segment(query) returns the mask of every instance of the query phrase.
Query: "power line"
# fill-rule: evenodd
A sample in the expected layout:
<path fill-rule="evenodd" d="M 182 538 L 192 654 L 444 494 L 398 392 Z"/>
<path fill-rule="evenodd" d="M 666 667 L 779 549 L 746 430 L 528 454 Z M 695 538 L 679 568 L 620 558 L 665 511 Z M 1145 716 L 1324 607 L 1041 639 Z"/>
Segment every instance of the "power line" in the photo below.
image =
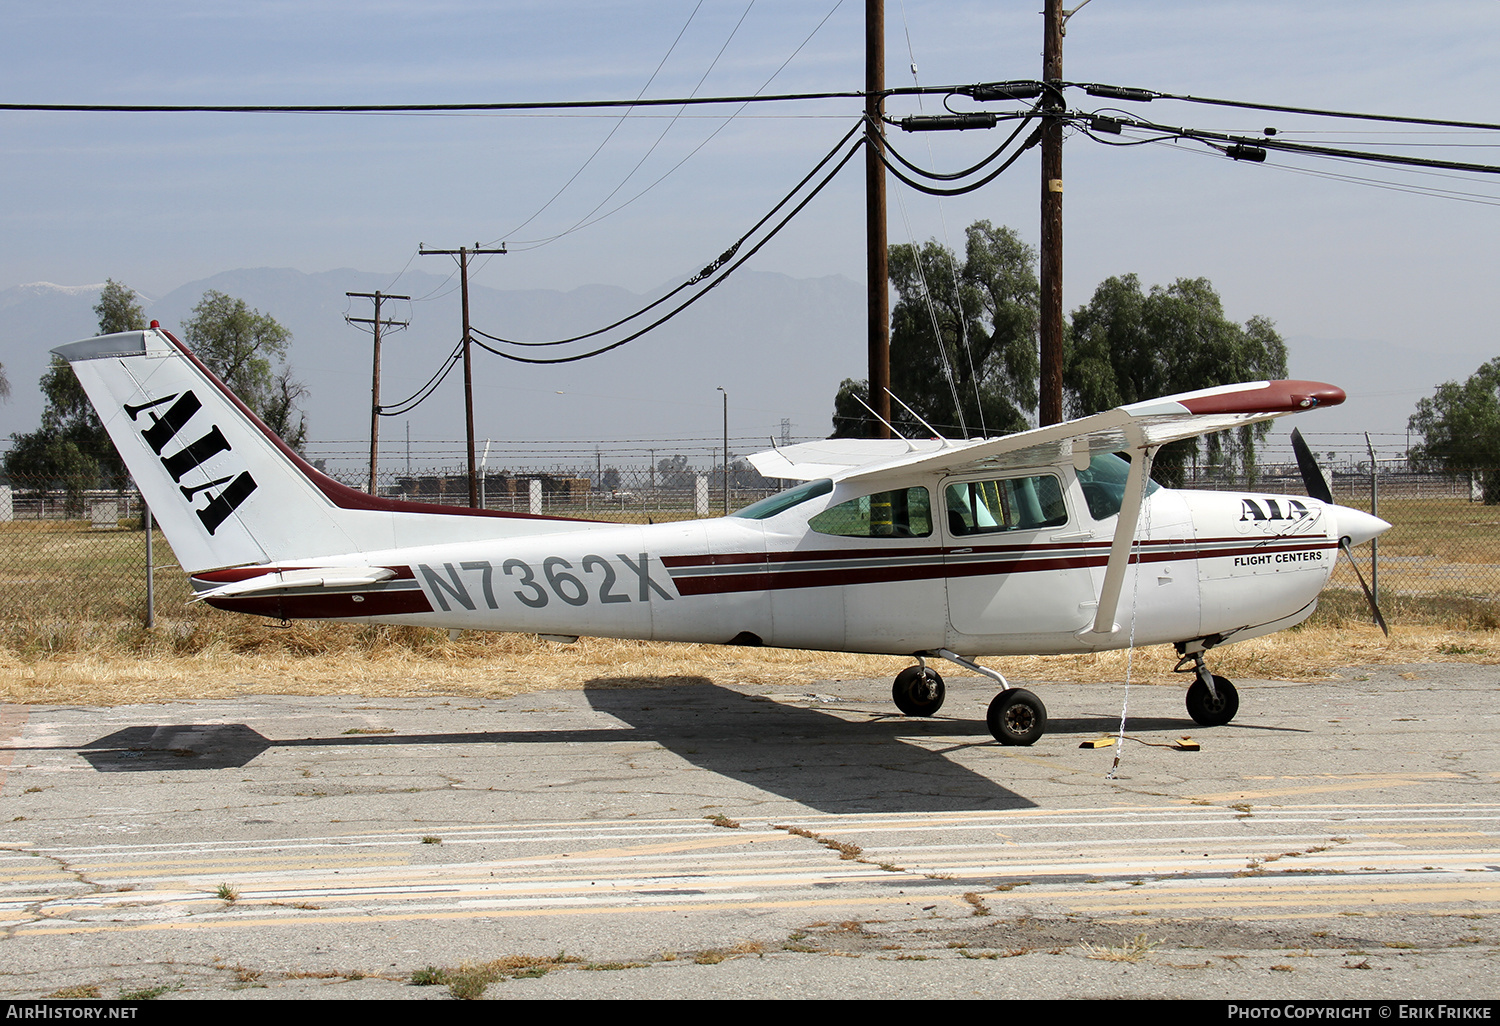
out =
<path fill-rule="evenodd" d="M 407 114 L 417 115 L 470 112 L 628 108 L 632 107 L 718 105 L 827 99 L 865 99 L 864 91 L 827 91 L 820 92 L 704 97 L 646 98 L 606 100 L 507 102 L 431 104 L 244 105 L 84 104 L 0 103 L 0 111 L 116 113 L 227 113 L 312 114 Z"/>
<path fill-rule="evenodd" d="M 1189 94 L 1175 94 L 1151 90 L 1092 83 L 1062 82 L 1065 87 L 1082 88 L 1090 95 L 1131 101 L 1146 102 L 1157 99 L 1163 99 L 1233 108 L 1401 124 L 1415 124 L 1445 127 L 1491 130 L 1500 130 L 1500 124 L 1494 123 L 1374 114 L 1193 96 Z"/>
<path fill-rule="evenodd" d="M 925 185 L 908 176 L 894 163 L 882 153 L 881 160 L 887 170 L 900 181 L 916 191 L 935 196 L 957 196 L 973 192 L 988 184 L 1011 167 L 1024 153 L 1042 140 L 1039 128 L 1007 159 L 989 174 L 980 179 L 965 185 L 945 189 Z"/>
<path fill-rule="evenodd" d="M 569 228 L 553 236 L 532 240 L 512 240 L 511 245 L 520 248 L 539 248 L 578 230 L 589 227 L 613 215 L 641 198 L 674 173 L 684 164 L 699 152 L 734 120 L 741 117 L 748 104 L 741 104 L 735 111 L 723 116 L 722 124 L 695 146 L 679 160 L 644 188 L 615 207 L 596 217 L 591 216 L 609 197 L 596 206 L 589 214 Z M 823 18 L 771 75 L 767 77 L 756 92 L 758 96 L 760 91 L 768 87 L 816 34 L 842 4 L 843 0 L 836 0 L 833 6 Z M 684 111 L 680 110 L 670 115 L 671 121 L 656 142 L 659 143 L 677 120 L 687 116 Z M 645 160 L 644 156 L 622 183 L 609 193 L 611 197 L 624 185 Z M 712 70 L 712 64 L 700 79 L 694 90 L 694 94 Z M 741 17 L 741 23 L 753 5 L 753 0 Z M 663 115 L 648 115 L 645 117 L 659 117 Z M 726 40 L 726 49 L 730 40 Z M 825 115 L 831 117 L 840 115 Z M 720 57 L 723 51 L 721 47 Z M 718 59 L 716 55 L 715 65 Z"/>
<path fill-rule="evenodd" d="M 499 343 L 528 347 L 547 347 L 580 341 L 597 336 L 631 321 L 666 302 L 681 291 L 710 277 L 734 256 L 742 245 L 761 228 L 801 190 L 838 152 L 843 146 L 861 127 L 857 122 L 784 197 L 716 259 L 693 276 L 653 302 L 631 314 L 596 330 L 568 338 L 544 342 L 525 342 L 501 337 L 476 329 L 474 333 Z"/>
<path fill-rule="evenodd" d="M 584 353 L 564 357 L 548 358 L 526 357 L 504 352 L 475 338 L 474 343 L 489 352 L 515 362 L 531 364 L 558 364 L 575 362 L 594 357 L 621 347 L 641 337 L 672 318 L 701 299 L 753 256 L 773 238 L 817 196 L 864 146 L 864 142 L 860 141 L 849 148 L 843 157 L 802 200 L 744 255 L 724 269 L 700 291 L 689 297 L 677 306 L 646 326 L 612 343 Z"/>
<path fill-rule="evenodd" d="M 621 115 L 605 137 L 583 163 L 537 211 L 501 238 L 513 236 L 547 209 L 562 195 L 593 161 L 613 137 L 629 115 L 628 111 Z M 693 21 L 702 5 L 702 0 L 699 0 L 655 69 L 637 95 L 637 100 L 645 93 L 660 72 Z M 679 111 L 672 115 L 674 120 L 683 113 Z M 491 245 L 500 240 L 493 240 Z"/>
<path fill-rule="evenodd" d="M 409 412 L 431 395 L 456 365 L 462 356 L 463 345 L 460 341 L 429 380 L 411 396 L 397 403 L 381 406 L 380 411 L 381 416 L 398 416 Z"/>
<path fill-rule="evenodd" d="M 1115 127 L 1126 127 L 1158 133 L 1158 138 L 1179 138 L 1199 141 L 1221 150 L 1233 158 L 1262 162 L 1268 150 L 1419 168 L 1430 168 L 1500 175 L 1500 166 L 1495 165 L 1384 153 L 1288 141 L 1275 134 L 1247 136 L 1165 125 L 1133 118 L 1109 118 Z M 1098 130 L 1096 115 L 1068 112 L 1068 118 L 1075 121 L 1088 119 L 1092 129 Z M 1098 137 L 1090 130 L 1091 137 Z"/>

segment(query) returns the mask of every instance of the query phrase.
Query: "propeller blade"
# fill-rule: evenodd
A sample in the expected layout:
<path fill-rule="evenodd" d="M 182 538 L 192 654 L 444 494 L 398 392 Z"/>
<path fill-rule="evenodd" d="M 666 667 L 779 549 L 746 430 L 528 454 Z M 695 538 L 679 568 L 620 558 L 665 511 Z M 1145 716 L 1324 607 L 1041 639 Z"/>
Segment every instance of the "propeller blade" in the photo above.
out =
<path fill-rule="evenodd" d="M 1292 445 L 1307 494 L 1311 497 L 1328 504 L 1334 504 L 1331 488 L 1309 446 L 1301 434 L 1300 429 L 1294 428 L 1291 434 Z"/>
<path fill-rule="evenodd" d="M 1375 598 L 1370 588 L 1367 584 L 1353 557 L 1352 548 L 1346 539 L 1341 539 L 1339 544 L 1348 559 L 1351 566 L 1355 571 L 1372 613 L 1374 621 L 1382 630 L 1385 635 L 1389 637 L 1389 630 L 1376 602 Z"/>

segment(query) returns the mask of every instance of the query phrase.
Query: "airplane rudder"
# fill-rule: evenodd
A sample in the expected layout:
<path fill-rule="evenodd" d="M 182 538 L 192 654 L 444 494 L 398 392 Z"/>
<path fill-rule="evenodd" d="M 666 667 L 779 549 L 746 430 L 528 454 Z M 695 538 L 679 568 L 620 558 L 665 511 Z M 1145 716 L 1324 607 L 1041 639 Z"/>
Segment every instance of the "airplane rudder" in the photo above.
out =
<path fill-rule="evenodd" d="M 73 342 L 52 351 L 70 364 L 184 568 L 191 570 L 261 561 L 272 556 L 265 539 L 286 533 L 275 522 L 287 515 L 299 498 L 309 498 L 307 483 L 247 407 L 169 334 L 154 328 Z"/>

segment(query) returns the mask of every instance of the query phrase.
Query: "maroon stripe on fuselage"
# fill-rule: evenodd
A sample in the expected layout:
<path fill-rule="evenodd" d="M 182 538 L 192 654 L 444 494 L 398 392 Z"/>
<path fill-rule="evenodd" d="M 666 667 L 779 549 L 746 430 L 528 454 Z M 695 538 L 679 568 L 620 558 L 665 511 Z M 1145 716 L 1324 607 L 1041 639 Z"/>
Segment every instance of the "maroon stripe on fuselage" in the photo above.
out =
<path fill-rule="evenodd" d="M 695 555 L 665 555 L 660 558 L 667 569 L 743 565 L 761 563 L 792 563 L 804 561 L 883 559 L 899 559 L 924 556 L 985 555 L 1013 553 L 1062 553 L 1106 549 L 1111 545 L 1109 538 L 1087 541 L 993 545 L 858 548 L 854 549 L 817 549 L 771 552 L 712 553 Z M 1196 558 L 1225 554 L 1242 554 L 1247 551 L 1264 549 L 1268 546 L 1301 545 L 1314 539 L 1321 543 L 1327 541 L 1323 535 L 1298 536 L 1252 539 L 1237 535 L 1197 539 L 1160 539 L 1136 541 L 1135 548 L 1153 549 L 1194 547 L 1185 551 Z M 1210 552 L 1198 547 L 1232 542 L 1247 547 Z M 1331 541 L 1318 547 L 1336 547 Z"/>
<path fill-rule="evenodd" d="M 829 568 L 814 570 L 781 569 L 718 575 L 672 575 L 675 586 L 683 596 L 983 576 L 994 576 L 1107 566 L 1108 552 L 1065 554 L 1065 550 L 1090 547 L 1099 550 L 1105 542 L 1032 546 L 1002 546 L 968 549 L 959 552 L 927 549 L 879 552 L 888 558 L 912 555 L 930 555 L 937 551 L 953 560 L 939 564 L 904 565 L 897 561 L 874 567 Z M 1154 563 L 1268 553 L 1332 550 L 1338 547 L 1325 539 L 1299 544 L 1291 538 L 1279 544 L 1263 542 L 1216 550 L 1201 550 L 1191 541 L 1180 539 L 1147 543 L 1152 545 L 1177 547 L 1131 552 L 1129 563 Z M 711 563 L 704 557 L 663 557 L 666 566 L 697 567 L 793 562 L 775 553 L 768 557 L 746 553 L 730 558 L 719 556 Z M 869 559 L 873 550 L 825 551 L 796 554 L 799 558 L 825 561 Z M 1035 557 L 1004 560 L 985 560 L 972 557 L 1005 553 L 1037 553 Z"/>

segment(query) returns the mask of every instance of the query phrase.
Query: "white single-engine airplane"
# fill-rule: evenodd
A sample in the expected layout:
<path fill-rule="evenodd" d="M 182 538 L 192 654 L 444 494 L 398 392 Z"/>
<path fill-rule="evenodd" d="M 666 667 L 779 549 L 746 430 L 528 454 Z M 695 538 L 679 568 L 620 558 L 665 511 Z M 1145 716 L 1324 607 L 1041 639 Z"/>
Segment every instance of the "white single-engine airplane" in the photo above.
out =
<path fill-rule="evenodd" d="M 1235 687 L 1204 664 L 1206 650 L 1296 625 L 1311 614 L 1341 546 L 1377 537 L 1390 525 L 1364 512 L 1337 505 L 1297 435 L 1310 497 L 1168 490 L 1149 481 L 1150 456 L 1164 443 L 1344 401 L 1341 389 L 1316 382 L 1272 381 L 1219 387 L 1131 405 L 1073 421 L 983 441 L 830 440 L 776 448 L 749 458 L 764 476 L 806 482 L 722 518 L 650 525 L 622 525 L 393 501 L 352 489 L 314 470 L 270 431 L 176 339 L 153 324 L 152 329 L 96 337 L 53 350 L 70 362 L 201 599 L 218 608 L 286 619 L 311 618 L 534 633 L 567 641 L 582 635 L 903 655 L 917 660 L 894 680 L 894 702 L 905 715 L 932 716 L 944 702 L 944 682 L 926 663 L 937 656 L 993 678 L 1001 689 L 987 713 L 988 728 L 1001 743 L 1031 745 L 1044 733 L 1047 713 L 1039 698 L 971 660 L 979 655 L 1076 653 L 1158 643 L 1176 644 L 1182 670 L 1198 677 L 1187 692 L 1188 713 L 1200 724 L 1228 723 L 1239 707 Z"/>

